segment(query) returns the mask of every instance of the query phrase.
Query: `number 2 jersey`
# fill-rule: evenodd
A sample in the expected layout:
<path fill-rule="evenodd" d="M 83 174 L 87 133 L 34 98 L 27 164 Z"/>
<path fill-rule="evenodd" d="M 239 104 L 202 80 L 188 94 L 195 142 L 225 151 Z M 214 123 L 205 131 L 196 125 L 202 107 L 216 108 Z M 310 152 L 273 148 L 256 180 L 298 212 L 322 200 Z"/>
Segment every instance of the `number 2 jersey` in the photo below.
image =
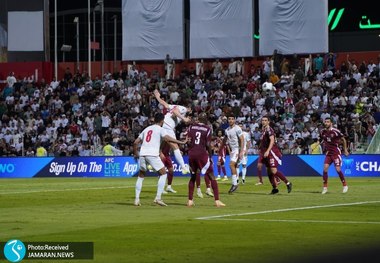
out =
<path fill-rule="evenodd" d="M 161 141 L 162 143 L 162 139 L 165 135 L 165 134 L 162 127 L 158 125 L 154 124 L 154 125 L 149 126 L 142 131 L 139 136 L 139 137 L 142 141 L 141 147 L 140 150 L 140 156 L 159 156 Z"/>

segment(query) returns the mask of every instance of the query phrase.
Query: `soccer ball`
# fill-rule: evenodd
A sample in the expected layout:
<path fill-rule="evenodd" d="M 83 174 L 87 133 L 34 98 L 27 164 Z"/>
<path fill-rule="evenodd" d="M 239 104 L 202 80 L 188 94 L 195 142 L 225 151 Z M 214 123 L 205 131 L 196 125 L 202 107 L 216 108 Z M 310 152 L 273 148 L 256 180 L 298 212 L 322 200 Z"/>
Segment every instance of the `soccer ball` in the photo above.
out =
<path fill-rule="evenodd" d="M 147 168 L 150 172 L 154 171 L 153 167 L 149 164 L 148 163 Z"/>

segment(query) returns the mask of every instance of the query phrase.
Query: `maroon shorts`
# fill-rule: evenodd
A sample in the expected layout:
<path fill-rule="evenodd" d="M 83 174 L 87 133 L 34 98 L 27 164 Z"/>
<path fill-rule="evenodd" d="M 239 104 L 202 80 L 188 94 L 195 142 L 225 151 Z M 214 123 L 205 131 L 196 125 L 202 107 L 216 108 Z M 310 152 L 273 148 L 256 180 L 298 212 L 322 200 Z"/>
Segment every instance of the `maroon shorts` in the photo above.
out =
<path fill-rule="evenodd" d="M 333 162 L 335 167 L 340 166 L 342 166 L 342 160 L 341 155 L 337 154 L 333 155 L 326 155 L 324 162 L 324 164 L 325 164 L 331 165 Z"/>
<path fill-rule="evenodd" d="M 225 157 L 223 156 L 218 156 L 218 164 L 219 162 L 222 167 L 225 163 Z"/>
<path fill-rule="evenodd" d="M 199 172 L 202 172 L 209 173 L 213 172 L 213 166 L 209 157 L 208 154 L 203 154 L 201 155 L 189 155 L 189 165 L 192 171 L 197 172 L 199 169 Z"/>
<path fill-rule="evenodd" d="M 268 168 L 276 168 L 283 163 L 281 159 L 282 155 L 280 151 L 276 150 L 271 150 L 271 151 L 268 156 L 268 157 L 265 158 L 263 154 L 260 154 L 259 156 L 258 163 L 262 163 Z"/>

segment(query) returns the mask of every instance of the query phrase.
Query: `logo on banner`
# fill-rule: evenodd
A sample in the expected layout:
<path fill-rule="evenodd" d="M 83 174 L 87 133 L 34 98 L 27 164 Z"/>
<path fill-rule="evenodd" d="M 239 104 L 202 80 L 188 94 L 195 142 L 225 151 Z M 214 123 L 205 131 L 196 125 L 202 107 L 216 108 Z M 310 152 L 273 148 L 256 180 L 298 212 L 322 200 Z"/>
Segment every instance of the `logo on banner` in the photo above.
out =
<path fill-rule="evenodd" d="M 15 171 L 15 167 L 14 164 L 10 163 L 0 163 L 0 173 L 13 173 Z"/>
<path fill-rule="evenodd" d="M 357 171 L 372 172 L 380 172 L 380 164 L 376 161 L 365 161 L 361 162 L 356 162 L 356 169 Z"/>
<path fill-rule="evenodd" d="M 341 161 L 343 161 L 343 166 L 342 168 L 344 169 L 344 173 L 347 175 L 353 174 L 352 173 L 351 169 L 353 168 L 354 160 L 355 159 L 349 158 L 345 158 Z"/>

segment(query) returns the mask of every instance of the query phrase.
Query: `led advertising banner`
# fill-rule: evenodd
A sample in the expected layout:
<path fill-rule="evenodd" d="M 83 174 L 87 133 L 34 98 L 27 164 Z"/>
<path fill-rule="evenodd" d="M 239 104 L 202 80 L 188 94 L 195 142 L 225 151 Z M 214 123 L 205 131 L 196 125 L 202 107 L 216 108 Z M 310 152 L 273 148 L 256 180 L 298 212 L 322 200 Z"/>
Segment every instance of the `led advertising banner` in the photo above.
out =
<path fill-rule="evenodd" d="M 56 158 L 52 157 L 34 157 L 30 158 L 0 158 L 0 178 L 21 178 L 44 177 L 63 177 L 67 178 L 74 177 L 132 177 L 137 175 L 139 169 L 138 164 L 133 157 L 60 157 Z M 278 168 L 287 176 L 322 176 L 325 155 L 287 155 L 282 158 L 282 165 Z M 344 157 L 343 162 L 342 169 L 345 175 L 350 177 L 357 176 L 361 176 L 380 177 L 380 160 L 379 155 L 351 155 L 348 157 Z M 253 176 L 257 175 L 257 167 L 258 155 L 248 156 L 247 169 L 247 176 Z M 174 157 L 172 157 L 175 176 L 183 176 L 181 170 Z M 329 170 L 329 176 L 338 176 L 332 164 Z M 227 156 L 225 165 L 228 175 L 231 175 L 228 165 L 229 161 L 229 156 Z M 217 172 L 217 157 L 213 156 L 214 171 Z M 152 176 L 157 174 L 153 171 L 148 171 L 147 175 Z M 184 156 L 185 163 L 188 163 L 188 157 Z M 264 176 L 266 173 L 265 169 L 262 170 Z"/>

